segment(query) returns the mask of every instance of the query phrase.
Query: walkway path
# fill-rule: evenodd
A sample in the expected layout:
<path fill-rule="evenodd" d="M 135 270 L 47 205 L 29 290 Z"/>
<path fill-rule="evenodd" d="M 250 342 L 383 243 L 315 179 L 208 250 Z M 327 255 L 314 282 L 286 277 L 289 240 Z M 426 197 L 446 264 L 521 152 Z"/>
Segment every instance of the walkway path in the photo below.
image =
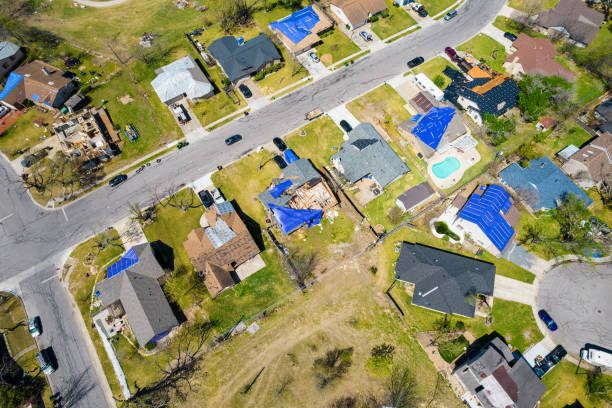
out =
<path fill-rule="evenodd" d="M 105 1 L 83 0 L 75 0 L 76 2 L 90 7 L 101 8 L 110 7 L 122 4 L 129 0 L 111 0 Z"/>
<path fill-rule="evenodd" d="M 30 351 L 36 349 L 37 346 L 34 344 L 22 350 L 18 353 L 16 355 L 12 356 L 13 360 L 17 361 L 20 358 L 25 354 Z"/>

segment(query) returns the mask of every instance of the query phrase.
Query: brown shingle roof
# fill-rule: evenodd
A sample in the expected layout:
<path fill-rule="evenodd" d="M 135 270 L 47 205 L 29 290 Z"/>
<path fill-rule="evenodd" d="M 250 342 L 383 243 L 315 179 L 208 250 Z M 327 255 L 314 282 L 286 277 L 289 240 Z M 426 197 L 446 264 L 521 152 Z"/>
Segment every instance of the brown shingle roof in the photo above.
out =
<path fill-rule="evenodd" d="M 538 16 L 537 23 L 544 27 L 563 27 L 570 33 L 570 37 L 575 40 L 585 44 L 589 44 L 597 34 L 604 19 L 603 14 L 593 9 L 588 7 L 580 0 L 560 0 L 557 6 L 550 10 L 542 11 Z"/>
<path fill-rule="evenodd" d="M 598 182 L 601 181 L 606 174 L 612 173 L 612 133 L 606 132 L 581 149 L 570 157 L 571 160 L 575 160 L 585 165 L 589 170 L 592 179 Z"/>
<path fill-rule="evenodd" d="M 41 61 L 35 60 L 16 69 L 15 72 L 24 76 L 24 81 L 26 96 L 27 99 L 32 100 L 34 95 L 38 95 L 38 101 L 52 104 L 59 90 L 71 82 L 69 78 L 64 77 L 65 71 Z"/>
<path fill-rule="evenodd" d="M 533 38 L 523 33 L 522 32 L 512 46 L 518 50 L 506 58 L 506 62 L 518 62 L 522 67 L 525 74 L 530 75 L 534 75 L 539 74 L 547 76 L 558 76 L 568 81 L 575 79 L 575 75 L 569 70 L 553 59 L 557 54 L 553 45 L 549 39 L 545 38 Z"/>
<path fill-rule="evenodd" d="M 211 296 L 214 297 L 218 295 L 222 291 L 227 288 L 232 287 L 235 283 L 229 271 L 215 264 L 207 263 L 206 268 L 204 272 L 204 282 Z"/>
<path fill-rule="evenodd" d="M 370 16 L 381 12 L 387 9 L 387 6 L 384 0 L 334 0 L 330 3 L 341 9 L 348 19 L 353 27 L 367 20 Z"/>

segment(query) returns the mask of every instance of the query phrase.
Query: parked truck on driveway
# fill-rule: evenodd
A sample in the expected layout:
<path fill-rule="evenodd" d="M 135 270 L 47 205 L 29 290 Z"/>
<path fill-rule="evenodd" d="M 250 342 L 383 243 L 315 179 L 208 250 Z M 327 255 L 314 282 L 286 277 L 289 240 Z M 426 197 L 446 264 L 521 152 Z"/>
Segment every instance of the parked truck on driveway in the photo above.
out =
<path fill-rule="evenodd" d="M 319 108 L 317 108 L 313 110 L 305 114 L 305 120 L 312 120 L 323 115 L 323 111 Z"/>

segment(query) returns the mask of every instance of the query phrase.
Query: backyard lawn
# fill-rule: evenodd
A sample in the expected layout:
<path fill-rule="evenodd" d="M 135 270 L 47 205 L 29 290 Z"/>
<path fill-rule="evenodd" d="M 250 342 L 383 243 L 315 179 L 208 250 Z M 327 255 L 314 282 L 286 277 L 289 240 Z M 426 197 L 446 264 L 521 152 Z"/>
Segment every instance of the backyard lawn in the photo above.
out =
<path fill-rule="evenodd" d="M 339 29 L 332 28 L 329 34 L 325 33 L 322 39 L 323 43 L 315 48 L 322 63 L 326 66 L 331 65 L 347 57 L 360 51 L 360 48 L 352 41 Z"/>
<path fill-rule="evenodd" d="M 430 80 L 434 81 L 435 78 L 439 76 L 443 84 L 439 88 L 443 90 L 452 82 L 447 76 L 442 73 L 446 66 L 451 66 L 451 63 L 446 59 L 442 57 L 436 56 L 422 65 L 414 69 L 413 71 L 415 74 L 424 73 Z"/>
<path fill-rule="evenodd" d="M 400 7 L 393 6 L 392 0 L 384 0 L 387 4 L 387 9 L 389 13 L 388 17 L 383 18 L 379 15 L 379 19 L 371 24 L 372 31 L 381 39 L 384 39 L 410 27 L 416 24 L 416 21 L 404 10 Z"/>
<path fill-rule="evenodd" d="M 612 22 L 608 22 L 601 27 L 592 42 L 585 48 L 578 48 L 573 50 L 573 53 L 579 58 L 588 55 L 609 55 L 610 44 L 612 43 Z M 607 63 L 608 73 L 607 78 L 612 77 L 612 66 Z"/>
<path fill-rule="evenodd" d="M 585 388 L 587 377 L 583 368 L 576 375 L 576 370 L 577 366 L 567 360 L 563 360 L 545 374 L 542 379 L 547 389 L 541 399 L 541 407 L 562 407 L 571 406 L 577 400 L 581 403 L 584 408 L 597 408 L 609 406 L 609 405 L 593 394 L 587 397 Z M 612 376 L 604 375 L 607 390 L 612 389 Z"/>
<path fill-rule="evenodd" d="M 503 65 L 507 56 L 505 50 L 504 46 L 485 34 L 481 33 L 467 42 L 457 47 L 457 50 L 466 51 L 478 59 L 484 59 L 487 64 L 494 70 L 501 73 L 504 73 Z"/>
<path fill-rule="evenodd" d="M 452 362 L 465 352 L 465 350 L 469 345 L 469 341 L 462 335 L 454 339 L 440 342 L 438 346 L 438 351 L 441 357 L 448 363 Z"/>
<path fill-rule="evenodd" d="M 47 125 L 53 122 L 53 113 L 44 113 L 35 107 L 29 109 L 26 113 L 20 116 L 15 123 L 3 132 L 0 136 L 0 150 L 12 160 L 20 156 L 17 150 L 21 149 L 23 150 L 30 149 L 41 142 L 40 138 L 44 135 L 50 136 L 50 132 L 45 132 L 45 127 L 35 127 L 33 122 L 38 119 L 42 119 Z"/>
<path fill-rule="evenodd" d="M 301 158 L 308 158 L 316 167 L 321 168 L 330 165 L 330 157 L 338 151 L 343 140 L 343 134 L 339 127 L 335 124 L 331 118 L 326 115 L 313 121 L 296 131 L 291 133 L 285 137 L 285 141 L 290 149 L 291 149 Z"/>
<path fill-rule="evenodd" d="M 575 74 L 576 78 L 573 84 L 574 100 L 580 106 L 584 105 L 603 94 L 605 90 L 605 86 L 601 79 L 594 75 L 589 73 L 580 67 L 563 55 L 557 54 L 555 60 Z M 609 39 L 612 40 L 612 35 Z"/>

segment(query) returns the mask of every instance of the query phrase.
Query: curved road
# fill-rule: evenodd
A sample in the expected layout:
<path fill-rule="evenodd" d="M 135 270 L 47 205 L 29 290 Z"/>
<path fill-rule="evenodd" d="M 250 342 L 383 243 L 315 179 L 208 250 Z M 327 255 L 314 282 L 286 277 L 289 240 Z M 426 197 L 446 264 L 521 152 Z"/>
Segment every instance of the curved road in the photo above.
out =
<path fill-rule="evenodd" d="M 562 344 L 570 354 L 578 358 L 580 349 L 589 343 L 612 349 L 612 301 L 610 297 L 612 293 L 612 264 L 608 264 L 592 266 L 584 263 L 573 262 L 556 266 L 544 275 L 539 285 L 537 300 L 538 309 L 545 309 L 557 323 L 558 328 L 555 332 L 547 331 L 548 335 L 554 339 L 557 344 Z"/>
<path fill-rule="evenodd" d="M 164 156 L 161 163 L 150 167 L 138 175 L 132 174 L 127 181 L 114 189 L 104 186 L 60 210 L 45 210 L 35 205 L 17 182 L 15 175 L 7 162 L 0 158 L 0 289 L 11 289 L 21 291 L 29 314 L 41 314 L 45 332 L 39 340 L 45 345 L 51 344 L 58 355 L 60 370 L 50 378 L 54 391 L 70 390 L 76 382 L 87 384 L 81 393 L 83 400 L 74 406 L 105 407 L 101 383 L 91 371 L 84 340 L 77 335 L 77 318 L 72 314 L 66 294 L 57 283 L 55 267 L 61 265 L 62 258 L 71 247 L 128 215 L 128 202 L 146 202 L 155 188 L 163 189 L 171 184 L 187 184 L 221 165 L 231 162 L 255 148 L 304 124 L 304 113 L 318 107 L 325 111 L 351 100 L 407 70 L 406 61 L 420 55 L 427 59 L 443 51 L 445 46 L 456 46 L 468 40 L 494 19 L 504 4 L 504 0 L 467 0 L 459 10 L 458 16 L 449 22 L 441 20 L 366 56 L 347 68 L 343 68 L 290 94 L 251 114 L 222 127 L 187 148 Z M 228 148 L 224 143 L 224 138 L 236 133 L 244 135 L 244 140 Z M 65 336 L 70 342 L 61 342 Z"/>

